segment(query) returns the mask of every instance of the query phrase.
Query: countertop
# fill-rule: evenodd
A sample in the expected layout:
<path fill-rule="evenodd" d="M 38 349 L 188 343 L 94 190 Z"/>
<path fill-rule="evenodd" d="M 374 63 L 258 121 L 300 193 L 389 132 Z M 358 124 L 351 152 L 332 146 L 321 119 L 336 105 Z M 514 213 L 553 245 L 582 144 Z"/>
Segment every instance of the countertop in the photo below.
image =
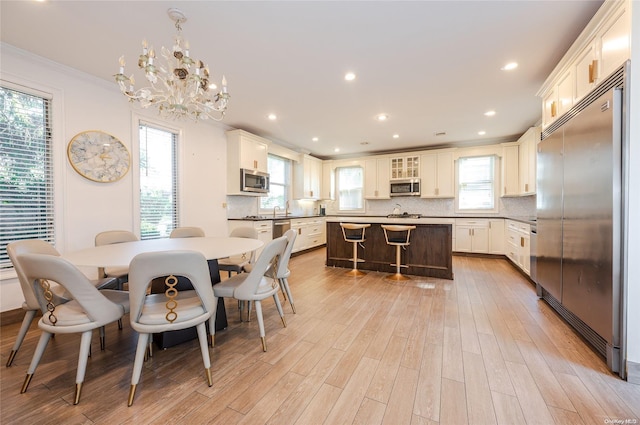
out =
<path fill-rule="evenodd" d="M 367 223 L 410 223 L 408 222 L 423 224 L 454 224 L 456 219 L 507 219 L 530 224 L 536 224 L 536 218 L 528 216 L 525 217 L 521 216 L 423 216 L 419 218 L 388 218 L 387 216 L 355 215 L 351 216 L 337 215 L 329 215 L 325 216 L 315 215 L 291 215 L 287 216 L 279 215 L 275 217 L 271 215 L 265 215 L 261 216 L 257 216 L 238 218 L 228 218 L 228 220 L 255 221 L 276 220 L 280 220 L 323 217 L 332 222 L 341 221 L 345 221 Z"/>

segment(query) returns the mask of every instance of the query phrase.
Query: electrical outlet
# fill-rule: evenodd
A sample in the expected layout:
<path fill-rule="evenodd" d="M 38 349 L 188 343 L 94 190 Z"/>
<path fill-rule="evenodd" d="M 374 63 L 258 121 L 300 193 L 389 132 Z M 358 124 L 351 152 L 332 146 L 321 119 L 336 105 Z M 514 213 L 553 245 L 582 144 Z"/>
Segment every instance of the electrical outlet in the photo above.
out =
<path fill-rule="evenodd" d="M 225 209 L 227 208 L 227 203 L 225 202 L 222 203 L 222 208 L 226 208 Z"/>

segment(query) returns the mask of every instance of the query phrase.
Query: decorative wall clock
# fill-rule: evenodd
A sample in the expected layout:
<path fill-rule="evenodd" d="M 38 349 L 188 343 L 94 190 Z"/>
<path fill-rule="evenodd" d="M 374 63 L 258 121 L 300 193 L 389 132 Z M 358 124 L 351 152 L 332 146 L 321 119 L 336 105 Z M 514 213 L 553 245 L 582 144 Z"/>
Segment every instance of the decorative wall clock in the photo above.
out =
<path fill-rule="evenodd" d="M 128 172 L 130 165 L 130 156 L 129 152 L 122 142 L 112 135 L 99 131 L 86 131 L 78 134 L 72 138 L 68 145 L 67 152 L 68 158 L 72 166 L 79 174 L 88 179 L 97 182 L 114 182 L 122 178 Z"/>

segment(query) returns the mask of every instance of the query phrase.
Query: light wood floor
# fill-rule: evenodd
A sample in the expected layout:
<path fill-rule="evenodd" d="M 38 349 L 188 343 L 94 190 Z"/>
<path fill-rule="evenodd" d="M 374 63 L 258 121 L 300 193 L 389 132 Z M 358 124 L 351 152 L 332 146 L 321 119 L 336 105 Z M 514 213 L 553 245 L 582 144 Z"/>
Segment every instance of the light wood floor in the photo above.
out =
<path fill-rule="evenodd" d="M 272 302 L 265 302 L 268 352 L 262 353 L 256 321 L 239 323 L 235 302 L 226 301 L 230 327 L 218 333 L 212 355 L 214 386 L 208 388 L 197 343 L 193 341 L 156 353 L 145 365 L 133 407 L 126 407 L 136 337 L 127 325 L 120 332 L 114 324 L 107 327 L 107 349 L 101 352 L 95 334 L 80 405 L 72 406 L 79 337 L 61 334 L 51 341 L 26 394 L 18 393 L 40 332 L 34 324 L 11 369 L 3 367 L 20 324 L 1 326 L 1 424 L 167 424 L 453 424 L 639 424 L 640 412 L 640 387 L 629 384 L 608 372 L 603 361 L 542 301 L 536 298 L 534 287 L 504 260 L 464 257 L 454 257 L 455 281 L 424 278 L 401 284 L 386 282 L 383 274 L 372 272 L 358 280 L 344 275 L 345 269 L 324 268 L 324 249 L 292 258 L 290 282 L 298 311 L 294 316 L 289 305 L 284 305 L 288 326 L 283 328 Z"/>

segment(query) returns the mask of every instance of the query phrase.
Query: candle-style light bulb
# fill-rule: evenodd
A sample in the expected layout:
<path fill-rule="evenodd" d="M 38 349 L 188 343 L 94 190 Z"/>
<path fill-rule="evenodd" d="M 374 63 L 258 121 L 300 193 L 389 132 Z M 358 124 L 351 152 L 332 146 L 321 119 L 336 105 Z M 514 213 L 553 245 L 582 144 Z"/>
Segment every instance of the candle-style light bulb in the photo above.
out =
<path fill-rule="evenodd" d="M 185 41 L 185 56 L 188 57 L 189 57 L 189 47 L 190 49 L 189 42 L 187 41 Z"/>
<path fill-rule="evenodd" d="M 122 74 L 124 73 L 124 68 L 125 64 L 124 55 L 123 55 L 119 58 L 119 62 L 120 68 L 119 73 Z"/>
<path fill-rule="evenodd" d="M 143 49 L 143 54 L 146 55 L 148 51 L 148 46 L 147 41 L 145 38 L 142 43 Z"/>
<path fill-rule="evenodd" d="M 223 74 L 222 81 L 222 91 L 223 93 L 227 93 L 227 81 L 224 75 Z"/>

